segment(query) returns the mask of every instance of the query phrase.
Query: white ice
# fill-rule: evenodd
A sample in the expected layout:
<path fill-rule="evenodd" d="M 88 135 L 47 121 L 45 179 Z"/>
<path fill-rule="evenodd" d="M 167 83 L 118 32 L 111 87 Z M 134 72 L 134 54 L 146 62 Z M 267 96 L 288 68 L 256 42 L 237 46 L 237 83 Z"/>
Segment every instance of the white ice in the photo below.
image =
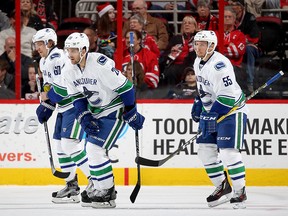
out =
<path fill-rule="evenodd" d="M 199 187 L 175 186 L 142 186 L 134 204 L 131 203 L 129 197 L 134 187 L 132 186 L 115 186 L 118 192 L 118 196 L 116 200 L 117 207 L 114 209 L 102 209 L 84 208 L 79 204 L 53 204 L 51 201 L 51 192 L 61 189 L 61 186 L 0 186 L 0 216 L 80 216 L 134 216 L 205 216 L 235 216 L 239 215 L 244 216 L 288 216 L 288 187 L 247 187 L 247 194 L 246 209 L 233 210 L 229 203 L 213 208 L 209 208 L 205 202 L 206 198 L 215 188 L 208 186 Z M 84 186 L 80 188 L 84 189 Z"/>

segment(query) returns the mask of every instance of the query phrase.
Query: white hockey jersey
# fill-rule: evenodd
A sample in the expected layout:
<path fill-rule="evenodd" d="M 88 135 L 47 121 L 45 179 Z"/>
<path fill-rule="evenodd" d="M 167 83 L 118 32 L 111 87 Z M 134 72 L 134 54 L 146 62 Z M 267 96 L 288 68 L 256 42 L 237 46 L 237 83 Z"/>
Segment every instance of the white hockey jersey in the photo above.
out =
<path fill-rule="evenodd" d="M 128 91 L 133 88 L 133 84 L 129 81 L 127 79 L 120 71 L 115 68 L 115 62 L 104 55 L 97 53 L 88 53 L 87 55 L 85 68 L 82 71 L 78 65 L 74 65 L 70 62 L 65 64 L 65 66 L 62 71 L 65 82 L 66 82 L 68 94 L 73 97 L 73 100 L 80 98 L 87 98 L 89 103 L 88 108 L 97 118 L 108 115 L 124 106 L 123 102 L 119 95 Z"/>
<path fill-rule="evenodd" d="M 203 105 L 206 111 L 210 111 L 212 107 L 216 100 L 222 105 L 228 108 L 232 108 L 233 106 L 242 104 L 240 108 L 236 112 L 242 112 L 247 113 L 247 109 L 244 103 L 245 97 L 241 89 L 236 80 L 233 67 L 229 59 L 223 55 L 215 51 L 213 55 L 209 58 L 207 62 L 203 65 L 200 58 L 196 58 L 194 64 L 194 69 L 196 77 L 198 91 Z"/>
<path fill-rule="evenodd" d="M 60 93 L 62 94 L 60 95 L 64 97 L 63 100 L 58 103 L 58 107 L 57 110 L 61 113 L 70 109 L 74 107 L 71 101 L 68 96 L 66 87 L 61 77 L 61 71 L 66 62 L 70 61 L 67 56 L 62 49 L 58 49 L 57 47 L 54 47 L 50 52 L 46 58 L 42 57 L 39 63 L 39 68 L 43 75 L 43 86 L 48 85 L 51 87 L 53 87 L 55 92 L 64 91 Z M 59 85 L 61 89 L 57 89 Z"/>

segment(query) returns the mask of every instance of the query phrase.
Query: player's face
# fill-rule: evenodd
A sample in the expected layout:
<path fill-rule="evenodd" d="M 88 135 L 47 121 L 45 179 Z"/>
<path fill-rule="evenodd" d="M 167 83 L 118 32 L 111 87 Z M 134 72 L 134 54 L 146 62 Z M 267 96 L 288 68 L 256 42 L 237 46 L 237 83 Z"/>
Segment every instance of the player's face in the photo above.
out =
<path fill-rule="evenodd" d="M 205 41 L 196 41 L 194 47 L 197 57 L 204 58 L 206 54 L 208 45 L 209 44 Z"/>
<path fill-rule="evenodd" d="M 35 47 L 35 49 L 39 54 L 41 57 L 47 57 L 48 54 L 48 50 L 44 42 L 42 41 L 38 41 L 34 43 Z"/>
<path fill-rule="evenodd" d="M 80 53 L 78 48 L 69 48 L 67 49 L 66 49 L 68 53 L 68 56 L 72 64 L 77 64 L 80 60 Z"/>

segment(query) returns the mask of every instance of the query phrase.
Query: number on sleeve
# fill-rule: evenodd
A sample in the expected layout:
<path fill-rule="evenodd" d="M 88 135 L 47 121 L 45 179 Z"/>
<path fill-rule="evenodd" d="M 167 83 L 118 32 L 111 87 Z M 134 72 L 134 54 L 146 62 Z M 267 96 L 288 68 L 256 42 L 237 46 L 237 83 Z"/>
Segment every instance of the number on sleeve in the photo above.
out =
<path fill-rule="evenodd" d="M 228 77 L 230 76 L 227 76 L 222 79 L 225 87 L 228 87 L 226 86 L 232 85 L 232 80 Z"/>

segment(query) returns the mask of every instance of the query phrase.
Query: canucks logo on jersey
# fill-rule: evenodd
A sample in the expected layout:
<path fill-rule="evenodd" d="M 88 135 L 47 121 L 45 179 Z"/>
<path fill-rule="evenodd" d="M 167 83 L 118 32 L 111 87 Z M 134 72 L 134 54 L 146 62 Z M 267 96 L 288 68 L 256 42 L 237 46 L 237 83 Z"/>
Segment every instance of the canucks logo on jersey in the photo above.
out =
<path fill-rule="evenodd" d="M 91 104 L 96 105 L 100 103 L 101 101 L 102 100 L 98 97 L 99 93 L 100 92 L 94 91 L 90 91 L 84 86 L 83 85 L 83 90 L 84 94 L 88 100 L 89 100 Z"/>
<path fill-rule="evenodd" d="M 213 67 L 218 71 L 222 70 L 221 69 L 226 67 L 225 63 L 223 62 L 219 62 Z"/>

